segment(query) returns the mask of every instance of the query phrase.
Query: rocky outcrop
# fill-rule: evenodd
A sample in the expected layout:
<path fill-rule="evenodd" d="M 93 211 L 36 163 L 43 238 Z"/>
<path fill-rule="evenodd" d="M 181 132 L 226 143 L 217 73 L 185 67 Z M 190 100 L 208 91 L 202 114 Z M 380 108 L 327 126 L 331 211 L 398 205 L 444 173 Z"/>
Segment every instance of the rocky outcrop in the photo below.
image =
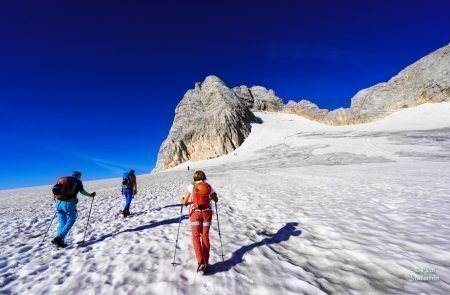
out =
<path fill-rule="evenodd" d="M 194 89 L 187 91 L 183 98 L 176 108 L 174 121 L 168 137 L 161 146 L 158 156 L 156 170 L 162 170 L 175 166 L 188 160 L 200 160 L 224 155 L 234 150 L 241 145 L 250 132 L 250 123 L 259 121 L 252 112 L 267 111 L 293 113 L 323 123 L 333 125 L 358 124 L 376 120 L 401 109 L 412 107 L 428 102 L 437 102 L 450 101 L 450 44 L 413 63 L 388 81 L 360 91 L 352 98 L 350 108 L 340 108 L 332 111 L 321 109 L 315 104 L 307 100 L 289 101 L 285 106 L 282 99 L 276 96 L 274 91 L 260 86 L 247 87 L 241 86 L 230 89 L 217 76 L 208 76 L 203 83 L 196 83 Z"/>
<path fill-rule="evenodd" d="M 297 102 L 290 100 L 282 109 L 283 112 L 292 113 L 305 117 L 312 120 L 319 121 L 323 121 L 323 120 L 326 116 L 328 114 L 328 110 L 321 109 L 315 104 L 307 100 L 301 100 Z"/>
<path fill-rule="evenodd" d="M 269 90 L 261 86 L 254 86 L 250 88 L 250 92 L 254 99 L 254 103 L 251 110 L 258 111 L 280 111 L 284 105 L 282 99 L 276 96 L 274 91 L 270 89 Z"/>
<path fill-rule="evenodd" d="M 381 83 L 369 88 L 359 91 L 352 99 L 350 110 L 350 121 L 347 123 L 361 123 L 384 117 L 385 116 L 401 109 L 412 107 L 429 102 L 438 102 L 449 101 L 450 97 L 450 44 L 426 56 L 413 64 L 409 66 L 385 83 Z"/>
<path fill-rule="evenodd" d="M 412 107 L 429 102 L 433 103 L 446 101 L 450 101 L 450 44 L 428 55 L 406 68 L 387 82 L 381 83 L 366 89 L 360 91 L 351 99 L 351 107 L 347 109 L 342 108 L 331 111 L 320 109 L 314 104 L 308 101 L 303 100 L 299 102 L 290 101 L 283 109 L 283 111 L 296 114 L 324 123 L 334 125 L 356 124 L 368 122 L 379 119 L 404 108 Z"/>
<path fill-rule="evenodd" d="M 350 120 L 350 114 L 349 109 L 341 108 L 331 111 L 325 109 L 321 109 L 315 104 L 307 100 L 303 100 L 296 102 L 291 100 L 282 108 L 282 112 L 291 113 L 305 117 L 309 119 L 331 125 L 340 125 L 347 124 Z"/>
<path fill-rule="evenodd" d="M 278 111 L 282 109 L 284 105 L 282 99 L 276 96 L 274 91 L 270 89 L 267 89 L 261 86 L 254 86 L 250 88 L 246 86 L 233 87 L 233 91 L 235 95 L 245 102 L 246 106 L 255 111 Z"/>
<path fill-rule="evenodd" d="M 259 121 L 250 109 L 251 101 L 251 95 L 247 97 L 249 102 L 237 95 L 234 91 L 227 87 L 223 81 L 214 76 L 208 76 L 203 83 L 196 83 L 194 89 L 188 90 L 176 108 L 174 122 L 167 138 L 162 144 L 158 156 L 156 170 L 163 170 L 175 166 L 188 160 L 198 160 L 216 157 L 227 154 L 241 145 L 250 132 L 250 123 Z"/>

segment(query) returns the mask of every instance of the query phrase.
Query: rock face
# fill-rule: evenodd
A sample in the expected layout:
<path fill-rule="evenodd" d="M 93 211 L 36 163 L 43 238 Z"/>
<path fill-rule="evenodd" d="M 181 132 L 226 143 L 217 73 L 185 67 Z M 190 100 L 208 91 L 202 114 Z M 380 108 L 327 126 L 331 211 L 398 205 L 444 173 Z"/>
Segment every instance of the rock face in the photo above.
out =
<path fill-rule="evenodd" d="M 428 55 L 406 68 L 387 82 L 378 84 L 369 88 L 360 91 L 351 99 L 351 107 L 347 109 L 342 108 L 331 111 L 320 109 L 314 104 L 308 101 L 290 102 L 283 108 L 283 111 L 300 115 L 324 123 L 334 125 L 356 124 L 363 123 L 379 119 L 403 108 L 413 107 L 428 102 L 437 102 L 450 101 L 450 44 Z"/>
<path fill-rule="evenodd" d="M 282 99 L 277 97 L 273 90 L 269 90 L 263 87 L 259 86 L 254 86 L 250 88 L 250 93 L 253 95 L 254 101 L 252 108 L 255 111 L 280 111 L 284 105 Z"/>
<path fill-rule="evenodd" d="M 156 170 L 163 170 L 175 166 L 188 160 L 199 160 L 221 156 L 231 152 L 241 145 L 250 132 L 250 123 L 259 121 L 248 107 L 253 103 L 251 94 L 246 97 L 248 101 L 237 95 L 234 91 L 227 87 L 223 81 L 214 76 L 208 76 L 203 83 L 196 83 L 195 88 L 187 92 L 176 108 L 174 121 L 168 137 L 162 144 L 158 156 Z M 244 89 L 241 95 L 247 95 Z"/>
<path fill-rule="evenodd" d="M 340 108 L 332 111 L 325 109 L 321 109 L 315 104 L 307 100 L 302 100 L 297 102 L 290 100 L 282 109 L 283 112 L 296 114 L 307 118 L 316 121 L 331 125 L 342 125 L 347 124 L 351 121 L 350 118 L 350 113 L 349 109 Z"/>
<path fill-rule="evenodd" d="M 351 123 L 360 123 L 370 121 L 377 119 L 404 108 L 413 107 L 428 102 L 438 102 L 449 101 L 450 95 L 450 44 L 428 55 L 406 68 L 387 82 L 378 84 L 372 87 L 359 91 L 352 99 L 350 110 Z"/>
<path fill-rule="evenodd" d="M 285 106 L 282 99 L 276 96 L 274 91 L 260 86 L 247 87 L 241 86 L 230 89 L 217 76 L 208 76 L 203 83 L 196 83 L 194 89 L 188 90 L 176 108 L 174 121 L 168 137 L 161 146 L 155 171 L 162 170 L 175 166 L 188 160 L 198 160 L 221 156 L 231 152 L 241 145 L 250 132 L 250 123 L 259 121 L 252 111 L 265 111 L 293 113 L 323 123 L 333 125 L 358 124 L 376 120 L 401 109 L 412 107 L 428 102 L 437 102 L 450 101 L 450 44 L 428 55 L 406 68 L 390 80 L 360 91 L 351 99 L 351 108 L 340 108 L 332 111 L 321 109 L 315 104 L 307 100 L 289 101 Z"/>
<path fill-rule="evenodd" d="M 246 86 L 233 87 L 233 91 L 235 95 L 245 102 L 246 106 L 255 111 L 278 111 L 282 109 L 284 105 L 282 99 L 276 96 L 273 90 L 269 90 L 261 86 L 254 86 L 250 88 Z"/>

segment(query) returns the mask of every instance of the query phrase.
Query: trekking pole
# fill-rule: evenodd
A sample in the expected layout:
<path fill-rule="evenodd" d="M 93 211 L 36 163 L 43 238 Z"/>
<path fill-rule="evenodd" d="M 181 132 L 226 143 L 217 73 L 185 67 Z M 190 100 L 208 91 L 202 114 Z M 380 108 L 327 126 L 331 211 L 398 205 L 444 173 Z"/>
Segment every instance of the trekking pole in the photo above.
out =
<path fill-rule="evenodd" d="M 54 219 L 55 219 L 57 212 L 58 214 L 60 203 L 57 207 L 57 208 L 53 217 L 51 220 L 50 224 L 45 234 L 43 239 L 39 245 L 39 247 L 42 245 L 48 233 L 48 232 L 50 229 Z"/>
<path fill-rule="evenodd" d="M 216 215 L 218 227 L 219 237 L 220 238 L 221 250 L 222 261 L 224 261 L 224 258 L 223 249 L 221 236 L 220 225 L 219 221 L 218 210 L 217 204 L 215 201 Z"/>
<path fill-rule="evenodd" d="M 81 244 L 84 244 L 85 242 L 85 240 L 87 229 L 89 222 L 91 212 L 93 204 L 94 198 L 93 196 L 92 199 L 89 213 L 86 226 L 84 235 L 83 240 Z"/>
<path fill-rule="evenodd" d="M 179 219 L 179 224 L 177 234 L 175 247 L 174 252 L 174 256 L 172 264 L 174 267 L 176 263 L 175 264 L 176 254 L 177 246 L 179 235 L 180 227 L 182 218 L 183 206 L 182 204 L 181 207 Z"/>
<path fill-rule="evenodd" d="M 40 244 L 39 243 L 39 248 L 42 245 L 45 239 L 52 224 L 54 219 L 55 219 L 57 212 L 56 210 L 53 217 L 51 220 L 50 224 L 47 229 L 47 231 L 46 231 L 44 236 Z"/>

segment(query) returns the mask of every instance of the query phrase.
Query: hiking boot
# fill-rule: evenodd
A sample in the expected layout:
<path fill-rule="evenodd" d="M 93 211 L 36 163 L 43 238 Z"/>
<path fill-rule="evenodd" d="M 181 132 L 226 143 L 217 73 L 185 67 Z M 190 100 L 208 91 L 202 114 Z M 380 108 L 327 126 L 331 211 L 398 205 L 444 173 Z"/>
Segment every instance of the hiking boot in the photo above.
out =
<path fill-rule="evenodd" d="M 197 272 L 202 271 L 204 271 L 205 267 L 204 263 L 205 262 L 202 261 L 198 262 Z"/>
<path fill-rule="evenodd" d="M 204 265 L 203 272 L 203 273 L 207 273 L 209 268 L 209 266 L 208 265 Z"/>
<path fill-rule="evenodd" d="M 62 239 L 59 237 L 57 237 L 55 238 L 50 242 L 59 247 L 63 247 L 64 245 Z"/>

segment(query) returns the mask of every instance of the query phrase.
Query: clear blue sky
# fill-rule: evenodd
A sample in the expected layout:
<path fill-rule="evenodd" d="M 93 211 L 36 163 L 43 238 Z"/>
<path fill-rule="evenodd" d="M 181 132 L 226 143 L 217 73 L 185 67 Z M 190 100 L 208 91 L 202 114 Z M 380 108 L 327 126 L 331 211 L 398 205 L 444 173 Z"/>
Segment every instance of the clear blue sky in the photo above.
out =
<path fill-rule="evenodd" d="M 307 98 L 326 108 L 348 106 L 351 98 L 358 90 L 388 79 L 410 63 L 450 42 L 449 1 L 281 1 L 193 1 L 20 1 L 3 1 L 0 5 L 0 189 L 53 183 L 56 178 L 77 169 L 82 170 L 84 179 L 115 177 L 132 167 L 139 173 L 149 172 L 154 165 L 160 144 L 165 139 L 173 119 L 174 108 L 187 90 L 210 74 L 219 75 L 229 86 L 246 85 L 261 85 L 274 89 L 284 100 Z"/>

